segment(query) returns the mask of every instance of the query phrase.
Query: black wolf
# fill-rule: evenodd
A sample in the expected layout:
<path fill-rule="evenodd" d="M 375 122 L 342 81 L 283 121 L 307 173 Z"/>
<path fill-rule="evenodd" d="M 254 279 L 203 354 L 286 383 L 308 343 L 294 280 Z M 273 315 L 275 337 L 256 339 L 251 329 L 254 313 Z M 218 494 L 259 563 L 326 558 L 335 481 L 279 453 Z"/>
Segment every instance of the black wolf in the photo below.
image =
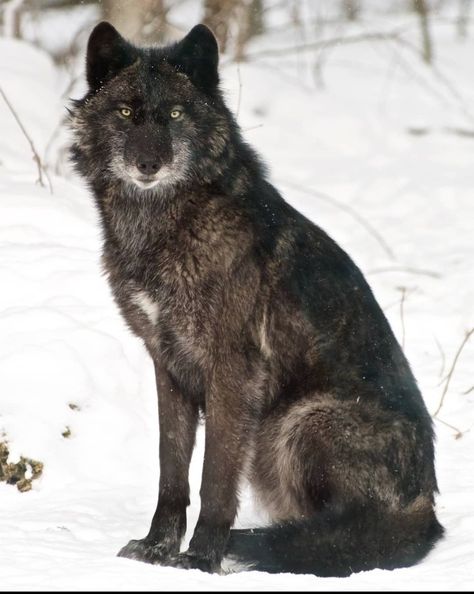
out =
<path fill-rule="evenodd" d="M 159 498 L 148 536 L 125 545 L 119 554 L 140 561 L 219 572 L 223 556 L 232 556 L 252 568 L 272 572 L 312 573 L 322 576 L 343 576 L 362 570 L 408 566 L 421 560 L 444 532 L 434 513 L 435 474 L 432 423 L 406 359 L 361 272 L 343 250 L 320 229 L 285 202 L 268 180 L 260 159 L 244 141 L 219 89 L 217 44 L 210 30 L 199 24 L 180 42 L 166 47 L 139 48 L 124 40 L 109 23 L 99 23 L 90 36 L 87 54 L 88 94 L 73 105 L 71 116 L 74 135 L 72 158 L 94 194 L 104 230 L 103 262 L 116 301 L 131 329 L 143 339 L 155 366 L 159 406 L 160 450 Z M 199 414 L 205 419 L 205 451 L 201 489 L 201 509 L 188 552 L 180 552 L 189 501 L 188 472 Z M 238 508 L 239 483 L 245 474 L 274 522 L 268 529 L 231 530 Z"/>

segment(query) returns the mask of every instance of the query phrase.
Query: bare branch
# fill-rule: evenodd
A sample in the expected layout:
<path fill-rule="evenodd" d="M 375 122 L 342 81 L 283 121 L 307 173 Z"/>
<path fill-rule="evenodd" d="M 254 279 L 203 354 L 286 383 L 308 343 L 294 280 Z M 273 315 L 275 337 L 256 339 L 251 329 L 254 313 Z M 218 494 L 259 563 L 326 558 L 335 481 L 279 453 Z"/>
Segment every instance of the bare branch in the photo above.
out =
<path fill-rule="evenodd" d="M 437 272 L 424 269 L 419 269 L 411 267 L 403 266 L 392 266 L 386 267 L 373 269 L 366 272 L 366 274 L 376 274 L 388 272 L 405 272 L 416 275 L 423 275 L 428 276 L 434 278 L 441 278 L 441 275 Z"/>
<path fill-rule="evenodd" d="M 12 104 L 11 104 L 2 88 L 0 86 L 0 93 L 15 119 L 24 135 L 29 143 L 33 154 L 33 160 L 36 162 L 38 170 L 38 178 L 37 183 L 44 187 L 45 187 L 43 180 L 42 174 L 42 170 L 44 171 L 41 160 L 31 138 L 27 132 L 20 119 L 17 113 Z M 49 177 L 45 173 L 50 187 L 50 192 L 53 193 L 53 191 Z"/>
<path fill-rule="evenodd" d="M 312 196 L 329 203 L 347 213 L 363 226 L 376 240 L 381 246 L 389 257 L 394 260 L 395 256 L 392 250 L 375 228 L 355 210 L 349 206 L 339 201 L 330 195 L 290 182 L 282 180 L 282 183 L 289 187 Z"/>
<path fill-rule="evenodd" d="M 470 122 L 474 122 L 474 116 L 469 110 L 462 96 L 449 79 L 434 63 L 428 64 L 423 61 L 423 63 L 431 72 L 441 85 L 445 88 L 458 104 L 466 117 Z M 419 58 L 422 57 L 418 48 L 413 44 L 411 42 L 400 36 L 394 36 L 392 41 L 409 50 Z"/>
<path fill-rule="evenodd" d="M 4 24 L 3 29 L 3 35 L 6 37 L 21 38 L 21 21 L 23 12 L 25 8 L 24 4 L 24 0 L 8 0 L 3 7 L 3 20 Z"/>
<path fill-rule="evenodd" d="M 469 110 L 462 96 L 449 79 L 434 63 L 426 63 L 424 53 L 415 45 L 402 36 L 402 30 L 396 30 L 391 32 L 366 32 L 361 34 L 342 36 L 320 40 L 314 42 L 276 48 L 265 49 L 248 53 L 245 57 L 246 60 L 260 59 L 266 57 L 283 56 L 288 56 L 297 53 L 319 49 L 325 49 L 335 46 L 379 41 L 386 42 L 391 42 L 406 49 L 416 56 L 426 68 L 428 68 L 435 78 L 445 89 L 456 102 L 468 120 L 474 123 L 474 116 Z"/>
<path fill-rule="evenodd" d="M 239 63 L 237 63 L 237 67 L 238 83 L 239 85 L 237 103 L 236 114 L 236 118 L 238 119 L 240 111 L 241 101 L 242 89 L 243 85 L 242 84 L 240 67 Z"/>
<path fill-rule="evenodd" d="M 466 344 L 471 336 L 474 332 L 474 327 L 467 332 L 454 357 L 453 362 L 446 378 L 446 382 L 441 397 L 439 404 L 436 410 L 432 416 L 436 418 L 444 403 L 444 400 L 448 390 L 449 386 L 456 364 L 463 349 Z"/>
<path fill-rule="evenodd" d="M 419 17 L 423 44 L 423 59 L 430 65 L 433 61 L 433 48 L 429 25 L 429 7 L 426 0 L 412 0 L 413 8 Z"/>
<path fill-rule="evenodd" d="M 441 367 L 439 373 L 439 377 L 442 377 L 444 372 L 446 360 L 445 354 L 443 348 L 435 336 L 435 342 L 441 355 Z"/>
<path fill-rule="evenodd" d="M 403 351 L 405 348 L 405 332 L 404 309 L 404 304 L 407 293 L 407 288 L 403 286 L 401 287 L 397 287 L 401 292 L 402 293 L 400 303 L 400 314 L 402 330 L 402 339 L 401 343 L 402 349 Z"/>
<path fill-rule="evenodd" d="M 408 49 L 415 54 L 416 58 L 420 60 L 422 59 L 418 48 L 411 44 L 408 47 L 400 38 L 393 41 L 392 45 L 395 51 L 396 49 L 397 64 L 405 70 L 413 79 L 417 83 L 426 91 L 442 102 L 446 104 L 446 99 L 442 92 L 425 79 L 412 67 L 410 63 L 402 54 L 401 49 Z M 421 64 L 424 69 L 432 69 L 434 65 L 427 65 L 423 60 Z"/>
<path fill-rule="evenodd" d="M 461 39 L 465 39 L 467 36 L 467 32 L 469 20 L 469 14 L 471 7 L 471 0 L 460 0 L 459 5 L 459 13 L 457 19 L 457 26 L 458 34 Z"/>
<path fill-rule="evenodd" d="M 252 131 L 256 129 L 261 128 L 265 125 L 263 124 L 259 124 L 246 128 L 242 128 L 243 132 Z"/>
<path fill-rule="evenodd" d="M 466 432 L 467 431 L 462 431 L 456 427 L 439 418 L 440 417 L 436 417 L 436 420 L 441 423 L 450 428 L 455 432 L 454 438 L 457 440 L 461 438 Z"/>
<path fill-rule="evenodd" d="M 246 60 L 285 55 L 285 56 L 301 52 L 324 48 L 325 49 L 335 46 L 358 43 L 369 41 L 386 41 L 390 40 L 399 41 L 399 32 L 391 32 L 387 33 L 381 32 L 369 32 L 356 35 L 340 36 L 310 43 L 300 44 L 279 48 L 265 49 L 248 53 L 245 57 Z"/>

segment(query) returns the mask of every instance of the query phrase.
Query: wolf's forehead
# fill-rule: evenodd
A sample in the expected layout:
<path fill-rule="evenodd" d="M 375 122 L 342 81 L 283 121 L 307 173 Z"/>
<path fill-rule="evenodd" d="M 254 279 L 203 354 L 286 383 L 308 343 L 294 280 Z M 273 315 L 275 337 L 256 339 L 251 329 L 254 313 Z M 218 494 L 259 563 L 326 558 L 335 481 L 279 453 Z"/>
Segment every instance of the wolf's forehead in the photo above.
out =
<path fill-rule="evenodd" d="M 114 91 L 121 96 L 125 100 L 128 95 L 139 98 L 146 103 L 174 102 L 177 103 L 184 101 L 192 97 L 192 85 L 187 76 L 181 73 L 177 72 L 174 68 L 167 64 L 156 65 L 145 62 L 141 62 L 128 69 L 114 87 Z"/>

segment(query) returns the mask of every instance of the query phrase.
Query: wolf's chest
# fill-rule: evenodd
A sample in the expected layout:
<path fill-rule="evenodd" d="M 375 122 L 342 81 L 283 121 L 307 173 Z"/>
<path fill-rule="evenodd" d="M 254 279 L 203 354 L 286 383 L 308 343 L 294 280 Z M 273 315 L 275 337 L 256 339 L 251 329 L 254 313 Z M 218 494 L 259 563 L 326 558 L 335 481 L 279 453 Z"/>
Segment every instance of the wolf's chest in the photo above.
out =
<path fill-rule="evenodd" d="M 201 315 L 197 309 L 191 310 L 185 303 L 181 303 L 176 299 L 166 300 L 156 292 L 145 289 L 134 283 L 130 282 L 119 303 L 123 315 L 134 332 L 143 339 L 153 357 L 158 357 L 165 365 L 181 389 L 201 404 L 204 387 L 205 367 L 204 362 L 208 354 L 211 338 L 201 322 Z"/>
<path fill-rule="evenodd" d="M 125 233 L 124 219 L 131 224 L 125 215 L 112 219 L 110 238 L 104 245 L 104 263 L 116 302 L 131 329 L 144 340 L 148 348 L 171 354 L 178 359 L 200 359 L 206 350 L 210 351 L 215 340 L 217 323 L 224 313 L 227 293 L 232 285 L 232 272 L 236 261 L 240 260 L 248 242 L 239 230 L 238 223 L 228 224 L 226 210 L 221 208 L 217 214 L 207 216 L 204 208 L 174 222 L 172 217 L 137 217 L 137 229 L 128 227 Z"/>
<path fill-rule="evenodd" d="M 109 274 L 109 281 L 116 301 L 124 318 L 134 333 L 143 339 L 149 350 L 167 353 L 171 357 L 198 359 L 201 355 L 205 345 L 209 343 L 209 331 L 212 325 L 208 310 L 209 304 L 208 299 L 204 297 L 201 287 L 186 280 L 186 270 L 182 271 L 179 281 L 166 282 L 156 268 L 153 275 L 148 275 L 144 278 L 126 276 L 124 270 L 119 274 Z M 154 279 L 149 283 L 150 276 Z"/>

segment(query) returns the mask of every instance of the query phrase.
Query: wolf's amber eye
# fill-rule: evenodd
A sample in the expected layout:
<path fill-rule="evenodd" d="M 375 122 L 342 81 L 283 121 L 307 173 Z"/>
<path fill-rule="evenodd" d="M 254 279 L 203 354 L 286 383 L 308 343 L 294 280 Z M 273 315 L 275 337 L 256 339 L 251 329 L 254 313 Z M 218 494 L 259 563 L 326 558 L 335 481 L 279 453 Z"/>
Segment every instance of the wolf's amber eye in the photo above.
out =
<path fill-rule="evenodd" d="M 173 119 L 176 119 L 180 117 L 182 113 L 183 112 L 177 109 L 173 109 L 170 113 L 170 117 Z"/>
<path fill-rule="evenodd" d="M 120 110 L 120 114 L 124 117 L 128 118 L 129 117 L 132 115 L 132 110 L 128 108 L 121 108 Z"/>

